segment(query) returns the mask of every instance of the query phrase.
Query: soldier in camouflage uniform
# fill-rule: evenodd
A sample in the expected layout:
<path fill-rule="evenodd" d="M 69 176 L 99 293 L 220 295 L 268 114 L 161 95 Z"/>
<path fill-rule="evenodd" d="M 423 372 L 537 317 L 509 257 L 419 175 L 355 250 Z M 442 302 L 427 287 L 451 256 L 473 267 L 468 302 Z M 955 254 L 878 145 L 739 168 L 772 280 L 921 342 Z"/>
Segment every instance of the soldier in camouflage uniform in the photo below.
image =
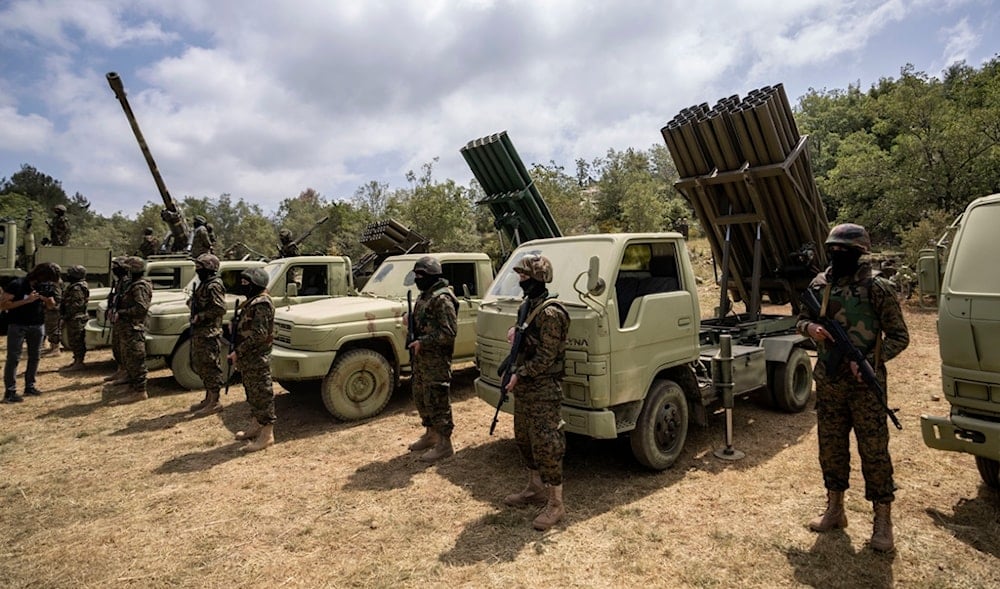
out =
<path fill-rule="evenodd" d="M 211 254 L 202 254 L 195 262 L 199 282 L 188 302 L 190 307 L 191 343 L 190 350 L 192 367 L 202 380 L 206 390 L 205 398 L 200 402 L 189 408 L 196 418 L 221 412 L 220 391 L 223 381 L 222 369 L 219 362 L 221 348 L 223 319 L 226 310 L 225 287 L 218 273 L 220 263 L 217 257 Z"/>
<path fill-rule="evenodd" d="M 69 347 L 73 354 L 73 362 L 60 370 L 64 372 L 78 371 L 85 367 L 84 360 L 86 352 L 85 335 L 85 326 L 88 320 L 87 307 L 89 299 L 89 290 L 86 280 L 86 267 L 79 265 L 75 265 L 67 268 L 67 276 L 71 282 L 64 290 L 60 308 L 60 314 L 67 336 Z"/>
<path fill-rule="evenodd" d="M 870 545 L 874 550 L 889 551 L 894 547 L 890 505 L 894 499 L 893 467 L 888 449 L 889 435 L 885 410 L 874 392 L 861 380 L 856 363 L 843 361 L 833 367 L 830 363 L 838 358 L 829 333 L 804 306 L 797 325 L 798 330 L 818 343 L 818 360 L 814 375 L 816 384 L 819 457 L 828 499 L 825 513 L 808 524 L 811 529 L 820 533 L 848 526 L 842 497 L 849 486 L 850 460 L 850 431 L 854 430 L 865 483 L 865 497 L 874 504 L 874 524 Z M 908 346 L 909 336 L 895 292 L 885 279 L 873 276 L 870 262 L 859 259 L 872 247 L 867 231 L 857 224 L 841 224 L 832 229 L 826 242 L 831 266 L 814 278 L 809 288 L 815 290 L 826 316 L 841 323 L 849 335 L 853 344 L 863 351 L 884 387 L 887 375 L 884 363 L 901 353 Z"/>
<path fill-rule="evenodd" d="M 154 231 L 152 227 L 146 227 L 143 232 L 143 240 L 140 244 L 136 255 L 140 257 L 148 259 L 151 256 L 156 255 L 160 247 L 160 240 L 154 235 Z"/>
<path fill-rule="evenodd" d="M 194 217 L 194 231 L 192 237 L 190 252 L 191 258 L 196 259 L 203 254 L 208 253 L 213 253 L 211 237 L 207 229 L 205 217 L 199 215 Z"/>
<path fill-rule="evenodd" d="M 241 289 L 246 298 L 237 309 L 239 320 L 235 326 L 236 350 L 229 355 L 229 361 L 241 372 L 248 403 L 251 409 L 252 423 L 246 430 L 237 431 L 236 440 L 254 440 L 240 449 L 247 452 L 254 452 L 274 444 L 273 428 L 276 418 L 270 368 L 270 357 L 273 339 L 274 306 L 266 290 L 269 277 L 266 271 L 261 268 L 250 268 L 241 272 Z"/>
<path fill-rule="evenodd" d="M 450 402 L 451 364 L 457 332 L 457 313 L 459 304 L 442 275 L 442 267 L 438 260 L 430 256 L 424 256 L 416 262 L 413 269 L 416 286 L 422 291 L 413 306 L 413 318 L 415 333 L 409 336 L 414 340 L 408 345 L 412 358 L 412 373 L 411 384 L 413 400 L 425 430 L 424 434 L 409 446 L 410 451 L 427 450 L 420 457 L 421 461 L 432 462 L 454 455 L 451 437 L 454 427 Z"/>
<path fill-rule="evenodd" d="M 127 373 L 127 382 L 122 384 L 123 390 L 115 390 L 116 394 L 125 395 L 115 400 L 110 404 L 121 404 L 137 402 L 148 398 L 146 387 L 147 369 L 145 363 L 145 324 L 151 302 L 153 288 L 151 282 L 144 276 L 145 262 L 140 257 L 130 256 L 123 263 L 130 273 L 130 281 L 122 293 L 116 306 L 115 325 L 121 325 L 120 332 L 121 341 L 120 354 Z"/>
<path fill-rule="evenodd" d="M 57 278 L 54 282 L 41 283 L 37 289 L 54 299 L 56 305 L 51 308 L 46 307 L 44 313 L 45 334 L 50 347 L 42 354 L 49 356 L 59 356 L 60 350 L 62 333 L 60 307 L 63 290 L 63 283 L 61 279 L 61 267 L 54 263 L 46 263 Z"/>
<path fill-rule="evenodd" d="M 106 305 L 106 323 L 110 325 L 110 343 L 113 358 L 117 364 L 116 372 L 104 378 L 104 382 L 108 382 L 112 385 L 119 385 L 128 383 L 128 374 L 125 368 L 121 347 L 124 340 L 123 335 L 126 329 L 125 324 L 115 321 L 115 316 L 117 312 L 117 303 L 128 284 L 130 275 L 128 269 L 124 263 L 128 256 L 116 256 L 111 263 L 112 272 L 115 278 Z"/>
<path fill-rule="evenodd" d="M 299 245 L 293 241 L 291 232 L 287 228 L 282 228 L 279 232 L 279 258 L 292 257 L 301 255 Z"/>
<path fill-rule="evenodd" d="M 569 324 L 569 316 L 565 308 L 549 295 L 546 285 L 552 281 L 553 273 L 551 263 L 545 256 L 527 255 L 513 268 L 520 275 L 520 284 L 525 296 L 524 304 L 529 309 L 519 351 L 507 390 L 514 398 L 514 417 L 515 439 L 529 471 L 527 487 L 521 492 L 506 496 L 503 503 L 511 506 L 546 505 L 533 522 L 533 528 L 542 531 L 549 529 L 564 518 L 562 461 L 565 449 L 565 436 L 561 417 L 562 381 Z M 515 326 L 508 338 L 513 339 Z"/>
<path fill-rule="evenodd" d="M 65 206 L 60 204 L 52 208 L 55 215 L 51 221 L 46 221 L 50 229 L 50 233 L 48 245 L 59 246 L 63 246 L 67 245 L 70 237 L 71 231 L 66 215 L 67 209 Z"/>

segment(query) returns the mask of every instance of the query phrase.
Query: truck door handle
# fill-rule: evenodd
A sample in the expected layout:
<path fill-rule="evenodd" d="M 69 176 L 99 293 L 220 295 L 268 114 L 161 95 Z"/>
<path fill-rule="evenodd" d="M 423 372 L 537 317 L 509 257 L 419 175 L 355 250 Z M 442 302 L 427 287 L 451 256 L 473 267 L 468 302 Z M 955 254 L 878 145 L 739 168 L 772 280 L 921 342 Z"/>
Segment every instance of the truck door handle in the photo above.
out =
<path fill-rule="evenodd" d="M 683 316 L 678 318 L 677 323 L 678 326 L 682 327 L 690 325 L 692 322 L 692 320 L 690 316 Z"/>

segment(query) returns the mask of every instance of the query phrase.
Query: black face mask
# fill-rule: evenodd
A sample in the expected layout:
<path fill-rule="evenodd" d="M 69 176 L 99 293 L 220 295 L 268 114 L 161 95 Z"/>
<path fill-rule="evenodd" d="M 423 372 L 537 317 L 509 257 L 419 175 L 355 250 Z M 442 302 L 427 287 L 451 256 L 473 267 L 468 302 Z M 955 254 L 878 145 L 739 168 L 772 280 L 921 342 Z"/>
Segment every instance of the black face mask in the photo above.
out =
<path fill-rule="evenodd" d="M 519 284 L 526 297 L 531 298 L 535 298 L 543 294 L 546 289 L 545 283 L 544 283 L 533 278 L 527 278 L 519 282 Z"/>
<path fill-rule="evenodd" d="M 414 281 L 417 287 L 422 291 L 426 291 L 435 284 L 438 280 L 439 276 L 429 276 L 425 275 L 417 274 Z"/>
<path fill-rule="evenodd" d="M 210 278 L 215 275 L 215 271 L 207 269 L 201 268 L 203 269 L 197 269 L 196 272 L 200 282 L 205 282 Z"/>
<path fill-rule="evenodd" d="M 113 269 L 113 274 L 117 277 L 121 278 L 127 276 L 129 272 L 127 268 L 117 267 Z"/>
<path fill-rule="evenodd" d="M 833 274 L 834 279 L 838 278 L 850 276 L 856 273 L 859 266 L 859 262 L 862 252 L 853 248 L 845 251 L 834 251 L 830 252 L 830 256 Z"/>

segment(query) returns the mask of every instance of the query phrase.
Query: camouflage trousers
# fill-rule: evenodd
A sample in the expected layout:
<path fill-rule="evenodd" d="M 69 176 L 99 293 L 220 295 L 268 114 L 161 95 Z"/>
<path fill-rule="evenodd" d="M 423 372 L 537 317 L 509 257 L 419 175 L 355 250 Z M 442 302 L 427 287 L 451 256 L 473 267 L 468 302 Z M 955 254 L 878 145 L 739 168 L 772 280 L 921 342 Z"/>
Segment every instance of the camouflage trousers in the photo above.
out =
<path fill-rule="evenodd" d="M 147 369 L 145 362 L 145 329 L 137 329 L 127 326 L 122 330 L 120 347 L 121 361 L 126 369 L 130 385 L 134 389 L 144 389 L 146 385 Z"/>
<path fill-rule="evenodd" d="M 193 370 L 202 380 L 206 391 L 219 391 L 223 383 L 223 372 L 220 364 L 221 342 L 221 330 L 214 334 L 207 330 L 195 330 L 191 337 L 191 365 Z"/>
<path fill-rule="evenodd" d="M 432 429 L 442 436 L 451 437 L 454 427 L 450 398 L 451 366 L 451 357 L 423 350 L 413 360 L 411 384 L 413 401 L 424 427 Z"/>
<path fill-rule="evenodd" d="M 64 322 L 69 348 L 73 353 L 74 361 L 83 362 L 86 353 L 85 330 L 87 319 L 85 315 L 84 317 L 66 319 Z"/>
<path fill-rule="evenodd" d="M 44 313 L 44 322 L 47 341 L 51 344 L 60 344 L 62 332 L 61 327 L 61 318 L 58 309 L 46 309 Z"/>
<path fill-rule="evenodd" d="M 112 355 L 120 370 L 124 368 L 124 357 L 122 348 L 126 330 L 130 328 L 122 322 L 116 322 L 111 325 L 110 342 L 112 350 Z"/>
<path fill-rule="evenodd" d="M 514 401 L 514 430 L 516 442 L 522 456 L 529 469 L 538 470 L 542 480 L 547 485 L 561 485 L 563 481 L 563 458 L 566 446 L 565 433 L 562 427 L 561 408 L 561 385 L 556 379 L 543 378 L 524 383 L 519 383 L 515 390 Z"/>
<path fill-rule="evenodd" d="M 239 358 L 240 368 L 247 400 L 251 410 L 251 416 L 261 425 L 274 424 L 276 420 L 274 397 L 270 369 L 270 353 L 262 356 L 255 357 L 250 361 Z"/>
<path fill-rule="evenodd" d="M 845 377 L 833 383 L 825 380 L 817 381 L 817 408 L 819 459 L 826 489 L 834 491 L 846 491 L 849 486 L 850 464 L 850 433 L 853 428 L 856 439 L 865 485 L 865 498 L 873 502 L 892 502 L 894 498 L 893 468 L 888 448 L 889 434 L 885 411 L 872 391 L 865 385 Z M 885 385 L 884 368 L 879 378 Z"/>

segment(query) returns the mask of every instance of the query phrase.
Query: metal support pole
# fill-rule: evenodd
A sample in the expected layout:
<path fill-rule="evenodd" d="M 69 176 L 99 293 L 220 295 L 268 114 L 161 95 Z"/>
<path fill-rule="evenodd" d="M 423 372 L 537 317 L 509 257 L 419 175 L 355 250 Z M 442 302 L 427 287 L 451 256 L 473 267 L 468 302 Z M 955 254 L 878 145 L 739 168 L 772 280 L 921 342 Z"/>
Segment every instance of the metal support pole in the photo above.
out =
<path fill-rule="evenodd" d="M 733 448 L 733 439 L 734 435 L 733 428 L 734 390 L 732 346 L 732 336 L 728 334 L 720 335 L 719 349 L 716 356 L 712 358 L 714 387 L 721 393 L 726 419 L 725 448 L 716 450 L 713 454 L 718 458 L 732 461 L 744 458 L 746 454 Z"/>

